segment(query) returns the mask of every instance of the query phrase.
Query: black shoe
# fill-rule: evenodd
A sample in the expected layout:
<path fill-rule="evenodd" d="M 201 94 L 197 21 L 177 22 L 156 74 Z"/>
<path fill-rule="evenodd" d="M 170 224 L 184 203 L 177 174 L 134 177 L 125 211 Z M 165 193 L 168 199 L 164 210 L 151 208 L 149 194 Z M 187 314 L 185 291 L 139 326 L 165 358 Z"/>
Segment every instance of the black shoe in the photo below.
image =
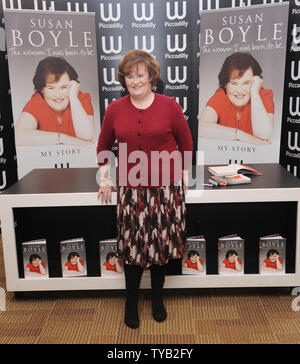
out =
<path fill-rule="evenodd" d="M 137 300 L 134 300 L 126 299 L 125 308 L 125 324 L 129 327 L 133 329 L 137 329 L 139 327 L 140 323 L 138 312 L 138 309 Z"/>
<path fill-rule="evenodd" d="M 166 320 L 167 316 L 167 312 L 163 303 L 162 297 L 160 296 L 152 298 L 152 315 L 154 319 L 158 322 L 162 322 Z"/>

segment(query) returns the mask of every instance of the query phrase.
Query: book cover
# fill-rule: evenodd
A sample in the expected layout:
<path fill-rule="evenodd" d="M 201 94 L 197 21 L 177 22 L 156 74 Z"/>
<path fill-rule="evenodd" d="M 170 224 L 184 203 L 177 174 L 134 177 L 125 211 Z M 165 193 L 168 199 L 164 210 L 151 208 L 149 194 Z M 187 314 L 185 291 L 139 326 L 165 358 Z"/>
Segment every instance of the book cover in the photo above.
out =
<path fill-rule="evenodd" d="M 60 242 L 61 261 L 62 269 L 62 274 L 64 278 L 86 276 L 87 274 L 87 266 L 86 253 L 85 242 L 83 238 L 77 238 L 75 239 L 65 240 Z"/>
<path fill-rule="evenodd" d="M 206 164 L 225 164 L 231 161 L 244 161 L 244 163 L 277 163 L 279 158 L 283 102 L 284 79 L 285 75 L 281 70 L 285 68 L 286 56 L 286 45 L 288 25 L 289 2 L 274 3 L 258 6 L 247 6 L 201 11 L 200 34 L 199 91 L 198 144 L 198 150 L 204 151 Z M 258 105 L 261 99 L 264 106 L 265 123 L 262 125 L 262 113 L 256 114 L 249 112 L 252 103 Z M 245 70 L 240 65 L 247 63 Z M 260 128 L 255 127 L 260 124 Z"/>
<path fill-rule="evenodd" d="M 286 239 L 277 234 L 276 234 L 264 237 L 261 237 L 259 241 L 259 274 L 285 274 L 286 262 Z"/>
<path fill-rule="evenodd" d="M 206 275 L 206 241 L 203 236 L 196 236 L 187 238 L 188 249 L 184 253 L 182 261 L 182 275 Z"/>
<path fill-rule="evenodd" d="M 40 168 L 52 168 L 56 165 L 73 168 L 96 167 L 95 149 L 100 129 L 100 118 L 97 41 L 95 27 L 95 13 L 89 12 L 76 12 L 20 9 L 4 9 L 8 65 L 9 71 L 13 119 L 14 125 L 24 125 L 23 110 L 27 104 L 32 106 L 26 111 L 35 119 L 33 130 L 28 128 L 27 132 L 33 133 L 26 141 L 24 132 L 15 133 L 15 141 L 18 164 L 18 177 L 21 178 L 33 169 Z M 79 131 L 73 134 L 72 130 L 77 130 L 77 112 L 70 100 L 69 94 L 72 86 L 60 89 L 59 101 L 52 100 L 44 81 L 48 79 L 52 93 L 60 82 L 70 81 L 75 81 L 80 81 L 80 89 L 75 101 L 84 102 L 81 117 L 87 122 L 85 132 L 90 143 L 83 144 L 84 135 Z M 56 125 L 59 113 L 64 117 L 59 129 L 65 140 L 51 137 L 52 125 Z M 43 85 L 42 89 L 35 92 L 37 83 Z M 55 81 L 47 76 L 53 72 L 56 76 Z M 42 105 L 37 101 L 42 93 Z M 80 96 L 86 96 L 85 102 Z M 73 137 L 72 143 L 68 137 Z M 68 124 L 68 128 L 63 127 Z"/>
<path fill-rule="evenodd" d="M 235 174 L 237 175 L 216 176 L 211 176 L 209 177 L 209 181 L 212 185 L 216 186 L 220 186 L 220 187 L 228 185 L 247 184 L 251 183 L 251 179 L 248 177 L 244 175 L 240 174 Z"/>
<path fill-rule="evenodd" d="M 42 240 L 37 240 L 25 242 L 22 243 L 22 249 L 24 269 L 24 275 L 25 279 L 44 279 L 49 278 L 48 264 L 47 249 L 46 239 L 40 239 Z"/>
<path fill-rule="evenodd" d="M 229 236 L 219 238 L 218 245 L 218 267 L 220 275 L 244 275 L 244 239 L 238 236 L 233 236 L 231 235 Z"/>
<path fill-rule="evenodd" d="M 262 173 L 255 169 L 249 166 L 240 164 L 227 164 L 229 165 L 219 166 L 212 166 L 208 167 L 208 170 L 212 175 L 217 176 L 222 176 L 239 174 L 258 175 L 262 175 Z"/>
<path fill-rule="evenodd" d="M 106 277 L 110 276 L 113 277 L 120 276 L 124 276 L 123 266 L 122 261 L 118 255 L 117 250 L 117 239 L 107 239 L 99 242 L 100 262 L 100 267 L 101 275 Z"/>

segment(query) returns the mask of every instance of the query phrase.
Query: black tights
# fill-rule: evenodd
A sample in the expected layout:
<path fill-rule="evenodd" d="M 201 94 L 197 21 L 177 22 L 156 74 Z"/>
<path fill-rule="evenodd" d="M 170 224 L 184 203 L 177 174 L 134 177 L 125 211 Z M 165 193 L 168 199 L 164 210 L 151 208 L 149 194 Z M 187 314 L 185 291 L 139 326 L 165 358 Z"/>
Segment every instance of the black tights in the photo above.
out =
<path fill-rule="evenodd" d="M 136 265 L 132 265 L 124 264 L 125 280 L 126 287 L 127 293 L 127 297 L 132 296 L 137 297 L 140 284 L 143 271 L 143 267 Z M 154 264 L 150 266 L 151 278 L 151 284 L 152 290 L 156 291 L 160 291 L 163 287 L 165 280 L 166 265 L 162 266 Z"/>
<path fill-rule="evenodd" d="M 132 328 L 138 328 L 140 323 L 138 315 L 138 308 L 137 303 L 140 284 L 143 271 L 143 268 L 137 265 L 130 265 L 124 264 L 125 279 L 126 287 L 125 321 L 128 326 Z M 165 320 L 167 316 L 167 313 L 164 306 L 162 298 L 162 291 L 165 279 L 166 266 L 153 265 L 150 266 L 151 278 L 151 284 L 152 290 L 151 294 L 152 310 L 152 315 L 156 321 L 161 322 Z"/>

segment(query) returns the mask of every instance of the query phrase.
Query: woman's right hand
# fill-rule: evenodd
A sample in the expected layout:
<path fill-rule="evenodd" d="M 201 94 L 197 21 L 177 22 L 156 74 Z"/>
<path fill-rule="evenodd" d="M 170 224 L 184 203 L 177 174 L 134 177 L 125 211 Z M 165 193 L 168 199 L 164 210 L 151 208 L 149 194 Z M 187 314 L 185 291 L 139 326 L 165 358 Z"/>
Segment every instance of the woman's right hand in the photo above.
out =
<path fill-rule="evenodd" d="M 100 186 L 97 197 L 100 202 L 103 203 L 105 202 L 107 204 L 108 202 L 111 203 L 111 196 L 112 190 L 118 191 L 117 190 L 116 185 L 115 187 L 110 179 L 106 182 L 102 184 L 104 185 Z"/>

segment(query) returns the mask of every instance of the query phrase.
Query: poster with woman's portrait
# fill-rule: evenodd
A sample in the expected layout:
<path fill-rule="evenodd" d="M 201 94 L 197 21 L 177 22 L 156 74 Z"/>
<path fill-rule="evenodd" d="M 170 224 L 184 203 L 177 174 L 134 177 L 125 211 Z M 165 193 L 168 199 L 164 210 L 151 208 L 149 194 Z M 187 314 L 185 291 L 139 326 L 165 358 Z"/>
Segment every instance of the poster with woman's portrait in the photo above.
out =
<path fill-rule="evenodd" d="M 95 32 L 95 15 L 91 13 L 74 13 L 54 11 L 6 10 L 5 17 L 6 37 L 12 100 L 19 179 L 35 168 L 76 167 L 96 167 L 95 154 L 95 145 L 100 129 L 99 95 L 97 61 L 97 54 Z"/>
<path fill-rule="evenodd" d="M 235 9 L 222 9 L 222 11 L 206 11 L 201 14 L 200 37 L 200 77 L 198 127 L 198 151 L 204 151 L 205 163 L 270 163 L 279 161 L 283 93 L 284 83 L 288 14 L 288 3 L 246 7 Z"/>

